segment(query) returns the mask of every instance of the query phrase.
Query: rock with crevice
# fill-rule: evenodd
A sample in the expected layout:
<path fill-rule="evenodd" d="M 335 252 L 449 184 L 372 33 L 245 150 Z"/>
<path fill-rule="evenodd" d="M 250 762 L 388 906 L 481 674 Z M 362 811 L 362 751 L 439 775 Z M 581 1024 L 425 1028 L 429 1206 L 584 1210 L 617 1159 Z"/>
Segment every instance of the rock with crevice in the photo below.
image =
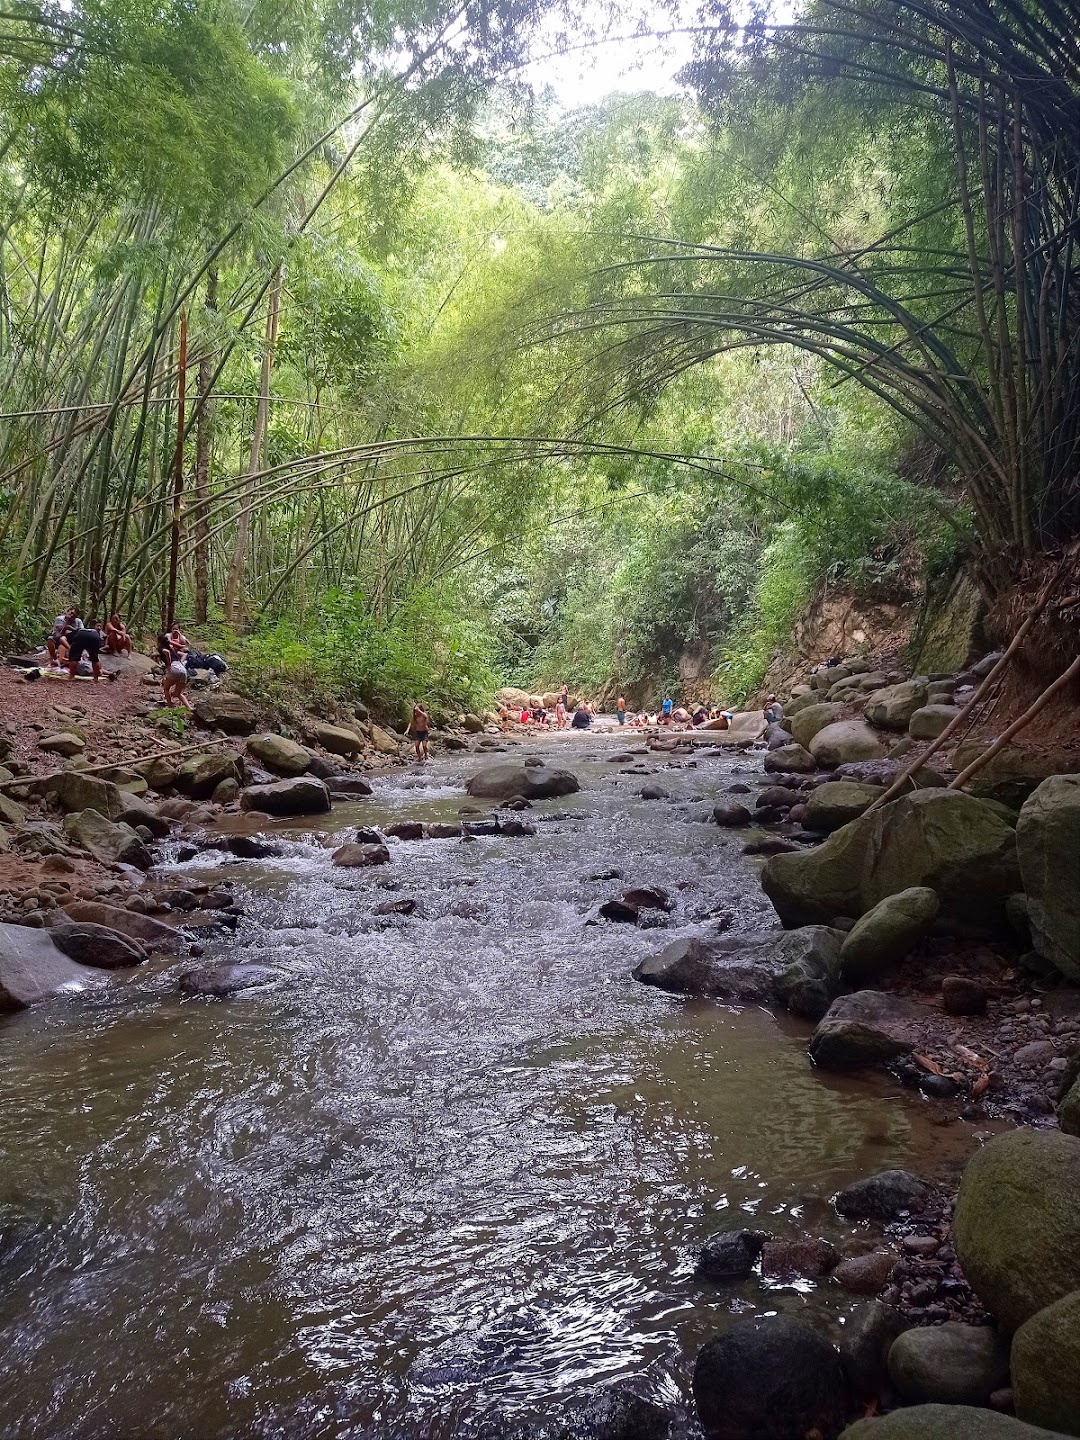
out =
<path fill-rule="evenodd" d="M 119 863 L 131 865 L 142 870 L 149 870 L 151 863 L 151 856 L 146 846 L 130 825 L 112 822 L 95 810 L 87 810 L 66 815 L 64 822 L 64 831 L 71 841 L 105 864 Z"/>
<path fill-rule="evenodd" d="M 1022 806 L 1016 828 L 1017 856 L 1027 902 L 1027 917 L 1036 950 L 1070 980 L 1080 982 L 1080 775 L 1057 775 L 1042 782 Z"/>

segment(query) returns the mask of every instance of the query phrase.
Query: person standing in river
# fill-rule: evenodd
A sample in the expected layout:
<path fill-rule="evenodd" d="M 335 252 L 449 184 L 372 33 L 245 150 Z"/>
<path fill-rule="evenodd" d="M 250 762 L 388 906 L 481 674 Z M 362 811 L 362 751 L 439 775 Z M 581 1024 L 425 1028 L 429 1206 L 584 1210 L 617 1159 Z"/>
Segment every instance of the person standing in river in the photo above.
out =
<path fill-rule="evenodd" d="M 417 761 L 425 762 L 429 759 L 428 740 L 430 723 L 428 711 L 420 701 L 413 706 L 412 719 L 410 729 L 414 743 Z"/>
<path fill-rule="evenodd" d="M 626 724 L 626 703 L 624 695 L 618 695 L 616 713 L 618 724 L 621 726 Z"/>

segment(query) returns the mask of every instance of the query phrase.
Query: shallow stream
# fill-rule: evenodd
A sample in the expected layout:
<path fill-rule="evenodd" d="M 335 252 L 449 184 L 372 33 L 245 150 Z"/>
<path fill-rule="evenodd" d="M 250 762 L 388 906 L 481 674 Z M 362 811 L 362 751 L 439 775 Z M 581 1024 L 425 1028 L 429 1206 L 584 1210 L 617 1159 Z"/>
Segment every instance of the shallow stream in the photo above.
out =
<path fill-rule="evenodd" d="M 827 1200 L 846 1179 L 895 1164 L 930 1173 L 954 1172 L 974 1144 L 971 1126 L 936 1127 L 926 1101 L 883 1084 L 815 1075 L 805 1056 L 806 1027 L 767 1014 L 681 1001 L 632 982 L 630 967 L 675 936 L 730 916 L 732 928 L 759 931 L 775 927 L 742 835 L 706 823 L 711 797 L 759 767 L 757 756 L 633 754 L 616 736 L 569 734 L 528 749 L 579 774 L 581 793 L 535 805 L 536 838 L 390 842 L 392 864 L 369 870 L 335 870 L 319 835 L 292 840 L 274 860 L 238 863 L 212 851 L 176 868 L 177 878 L 232 879 L 248 913 L 235 934 L 207 957 L 262 960 L 283 972 L 280 983 L 226 1003 L 179 1000 L 175 960 L 0 1023 L 0 1437 L 10 1440 L 393 1436 L 408 1440 L 497 1435 L 554 1418 L 598 1385 L 629 1376 L 657 1398 L 686 1396 L 693 1353 L 707 1335 L 749 1310 L 794 1309 L 835 1330 L 852 1300 L 833 1287 L 747 1285 L 725 1289 L 694 1278 L 694 1255 L 707 1234 L 744 1216 L 782 1236 L 843 1234 Z M 323 829 L 457 818 L 475 754 L 380 778 L 373 798 L 336 806 Z M 677 901 L 658 929 L 595 922 L 596 905 L 630 885 L 662 885 Z M 411 917 L 373 915 L 379 903 L 413 896 L 420 906 Z M 641 800 L 642 772 L 671 799 Z"/>

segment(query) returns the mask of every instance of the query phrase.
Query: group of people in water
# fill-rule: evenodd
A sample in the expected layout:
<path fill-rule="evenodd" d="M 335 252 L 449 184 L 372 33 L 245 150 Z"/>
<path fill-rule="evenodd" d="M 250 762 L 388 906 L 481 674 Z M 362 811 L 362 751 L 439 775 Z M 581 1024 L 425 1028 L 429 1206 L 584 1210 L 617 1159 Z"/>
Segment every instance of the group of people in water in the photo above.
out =
<path fill-rule="evenodd" d="M 553 707 L 548 707 L 539 696 L 532 696 L 530 702 L 518 708 L 502 702 L 498 716 L 505 733 L 514 723 L 530 729 L 547 728 L 561 731 L 567 728 L 589 729 L 598 711 L 588 699 L 579 699 L 571 707 L 568 689 L 564 682 Z M 628 711 L 625 696 L 618 695 L 615 713 L 617 724 L 637 728 L 658 727 L 727 729 L 734 713 L 705 701 L 695 704 L 692 709 L 676 704 L 670 695 L 664 695 L 657 710 L 639 709 L 632 714 Z M 775 695 L 770 695 L 769 702 L 778 710 Z M 782 710 L 777 718 L 782 719 Z"/>
<path fill-rule="evenodd" d="M 84 622 L 74 605 L 56 618 L 46 641 L 50 667 L 56 670 L 66 669 L 71 680 L 88 671 L 96 682 L 102 675 L 100 660 L 101 653 L 116 656 L 131 655 L 133 647 L 130 634 L 120 615 L 114 613 L 102 627 L 93 619 Z M 230 667 L 220 655 L 198 651 L 175 623 L 159 633 L 156 640 L 155 657 L 163 668 L 163 694 L 165 705 L 193 708 L 185 692 L 190 676 L 198 670 L 210 671 L 212 685 Z"/>

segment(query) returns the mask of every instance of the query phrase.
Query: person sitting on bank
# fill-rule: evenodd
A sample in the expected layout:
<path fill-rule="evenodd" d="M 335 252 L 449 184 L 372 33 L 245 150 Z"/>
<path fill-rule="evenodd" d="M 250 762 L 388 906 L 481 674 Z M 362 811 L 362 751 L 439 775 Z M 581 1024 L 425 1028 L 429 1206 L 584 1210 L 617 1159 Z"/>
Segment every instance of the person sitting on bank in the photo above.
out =
<path fill-rule="evenodd" d="M 588 707 L 588 702 L 582 701 L 576 709 L 571 722 L 572 728 L 581 729 L 588 729 L 591 725 L 591 713 Z"/>
<path fill-rule="evenodd" d="M 66 655 L 65 663 L 70 681 L 76 678 L 79 664 L 84 655 L 88 658 L 95 683 L 100 680 L 101 672 L 99 654 L 102 641 L 100 632 L 95 623 L 92 619 L 87 625 L 69 629 L 62 638 Z"/>
<path fill-rule="evenodd" d="M 429 758 L 428 743 L 430 724 L 430 717 L 422 702 L 417 702 L 413 708 L 410 730 L 414 743 L 417 761 L 426 762 Z"/>
<path fill-rule="evenodd" d="M 64 612 L 56 617 L 52 630 L 46 638 L 46 642 L 51 664 L 55 666 L 62 664 L 58 652 L 60 641 L 69 631 L 83 628 L 83 621 L 78 615 L 77 607 L 71 606 Z"/>
<path fill-rule="evenodd" d="M 711 717 L 709 708 L 707 704 L 700 704 L 695 711 L 691 719 L 691 723 L 692 727 L 697 728 L 706 723 Z"/>
<path fill-rule="evenodd" d="M 769 694 L 766 707 L 764 711 L 764 718 L 767 724 L 783 724 L 784 712 L 775 694 Z"/>
<path fill-rule="evenodd" d="M 125 654 L 130 655 L 132 651 L 132 642 L 126 627 L 119 614 L 113 613 L 104 627 L 105 647 L 108 654 L 115 655 Z"/>

